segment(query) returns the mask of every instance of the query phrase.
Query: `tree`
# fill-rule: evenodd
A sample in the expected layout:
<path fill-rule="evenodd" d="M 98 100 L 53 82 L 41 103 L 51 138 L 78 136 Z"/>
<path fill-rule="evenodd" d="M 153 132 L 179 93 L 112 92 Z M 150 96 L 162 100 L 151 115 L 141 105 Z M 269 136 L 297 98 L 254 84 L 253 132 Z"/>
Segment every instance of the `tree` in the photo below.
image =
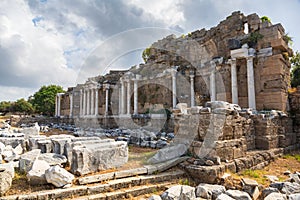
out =
<path fill-rule="evenodd" d="M 300 53 L 297 51 L 291 58 L 290 60 L 292 65 L 291 78 L 291 87 L 296 87 L 300 85 Z"/>
<path fill-rule="evenodd" d="M 11 110 L 12 102 L 7 101 L 4 101 L 0 102 L 0 112 L 5 113 L 9 112 Z"/>
<path fill-rule="evenodd" d="M 55 109 L 55 102 L 56 94 L 64 92 L 63 88 L 60 86 L 54 85 L 50 85 L 48 86 L 43 86 L 32 96 L 34 97 L 30 97 L 29 101 L 31 102 L 37 112 L 46 115 L 50 115 L 48 116 L 54 115 Z"/>
<path fill-rule="evenodd" d="M 150 54 L 150 48 L 152 47 L 149 47 L 145 49 L 142 54 L 142 57 L 145 63 L 146 63 L 149 58 Z"/>
<path fill-rule="evenodd" d="M 12 111 L 26 114 L 30 114 L 33 113 L 34 110 L 32 104 L 24 99 L 22 98 L 13 103 L 11 107 L 12 107 Z"/>

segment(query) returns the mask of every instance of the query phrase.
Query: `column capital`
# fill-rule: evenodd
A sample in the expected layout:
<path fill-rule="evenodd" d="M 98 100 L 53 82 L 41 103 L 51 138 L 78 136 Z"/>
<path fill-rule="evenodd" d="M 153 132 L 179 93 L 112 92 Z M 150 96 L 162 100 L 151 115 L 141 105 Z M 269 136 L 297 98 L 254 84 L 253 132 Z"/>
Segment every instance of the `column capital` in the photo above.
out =
<path fill-rule="evenodd" d="M 248 55 L 250 56 L 246 57 L 245 57 L 247 61 L 252 61 L 255 56 L 251 55 L 253 56 Z"/>
<path fill-rule="evenodd" d="M 232 57 L 233 58 L 228 59 L 227 63 L 231 65 L 236 62 L 236 58 Z"/>
<path fill-rule="evenodd" d="M 105 90 L 109 90 L 110 88 L 110 84 L 106 83 L 108 84 L 104 84 L 104 88 Z"/>
<path fill-rule="evenodd" d="M 176 77 L 177 71 L 176 69 L 172 69 L 171 72 L 172 77 Z"/>

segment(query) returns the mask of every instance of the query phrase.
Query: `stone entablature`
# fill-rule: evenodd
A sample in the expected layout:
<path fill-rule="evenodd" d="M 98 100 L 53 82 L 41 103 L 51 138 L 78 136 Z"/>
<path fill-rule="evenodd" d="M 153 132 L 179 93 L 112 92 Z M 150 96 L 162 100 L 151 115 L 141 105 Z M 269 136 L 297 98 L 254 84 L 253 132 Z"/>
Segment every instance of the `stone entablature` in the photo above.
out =
<path fill-rule="evenodd" d="M 112 115 L 129 116 L 143 113 L 153 105 L 161 104 L 164 109 L 174 109 L 177 103 L 186 103 L 190 106 L 198 106 L 203 105 L 208 101 L 225 101 L 237 104 L 244 108 L 249 108 L 260 110 L 279 110 L 286 111 L 288 93 L 290 64 L 286 56 L 293 54 L 284 38 L 284 28 L 279 24 L 274 25 L 264 22 L 255 14 L 245 16 L 239 12 L 235 12 L 217 26 L 208 30 L 202 29 L 191 33 L 184 37 L 169 36 L 152 44 L 150 48 L 150 54 L 146 63 L 135 66 L 128 70 L 111 72 L 104 76 L 92 77 L 84 84 L 79 84 L 64 95 L 59 94 L 57 98 L 56 115 L 72 117 L 92 117 Z M 68 101 L 69 105 L 62 103 Z"/>

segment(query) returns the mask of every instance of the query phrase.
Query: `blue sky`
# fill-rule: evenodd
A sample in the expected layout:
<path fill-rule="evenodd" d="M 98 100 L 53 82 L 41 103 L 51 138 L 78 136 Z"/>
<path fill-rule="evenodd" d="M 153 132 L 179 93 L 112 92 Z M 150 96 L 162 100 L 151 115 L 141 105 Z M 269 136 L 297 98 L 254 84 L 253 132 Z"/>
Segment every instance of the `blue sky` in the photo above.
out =
<path fill-rule="evenodd" d="M 300 17 L 300 0 L 294 0 L 285 1 L 279 0 L 150 0 L 63 0 L 0 0 L 0 91 L 0 100 L 15 100 L 19 98 L 27 98 L 43 85 L 58 84 L 65 88 L 76 84 L 83 65 L 88 64 L 96 69 L 93 75 L 104 72 L 108 66 L 98 66 L 99 59 L 88 60 L 99 47 L 103 47 L 106 51 L 101 51 L 103 57 L 109 57 L 106 53 L 116 52 L 118 48 L 128 48 L 134 46 L 130 51 L 126 51 L 109 62 L 109 67 L 114 68 L 127 68 L 142 61 L 141 50 L 163 36 L 172 33 L 179 35 L 203 28 L 208 29 L 223 20 L 233 12 L 239 10 L 246 15 L 254 13 L 271 18 L 273 24 L 281 22 L 288 34 L 293 37 L 294 42 L 293 47 L 294 51 L 300 50 L 300 28 L 298 24 Z M 151 35 L 141 35 L 141 31 L 135 37 L 128 37 L 125 44 L 111 40 L 111 38 L 125 37 L 127 31 L 138 30 L 149 27 L 156 28 L 156 32 L 150 31 Z"/>

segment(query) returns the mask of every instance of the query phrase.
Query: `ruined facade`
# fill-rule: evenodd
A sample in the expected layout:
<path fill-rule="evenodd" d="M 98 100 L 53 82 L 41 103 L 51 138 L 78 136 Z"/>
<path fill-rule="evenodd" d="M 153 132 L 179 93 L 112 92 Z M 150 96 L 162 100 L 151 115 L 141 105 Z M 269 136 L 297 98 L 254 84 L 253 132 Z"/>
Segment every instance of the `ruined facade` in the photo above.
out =
<path fill-rule="evenodd" d="M 56 101 L 56 116 L 80 119 L 89 118 L 104 118 L 110 116 L 121 117 L 130 117 L 136 114 L 141 114 L 151 111 L 158 113 L 162 110 L 175 108 L 177 103 L 187 103 L 190 107 L 203 105 L 208 101 L 225 101 L 238 104 L 243 108 L 251 108 L 255 110 L 287 110 L 290 63 L 288 57 L 292 55 L 292 51 L 288 46 L 288 42 L 284 29 L 281 24 L 272 25 L 270 22 L 261 20 L 257 14 L 246 16 L 239 12 L 235 12 L 210 30 L 200 29 L 181 37 L 169 36 L 152 44 L 148 50 L 146 63 L 135 66 L 125 71 L 112 71 L 106 75 L 91 78 L 84 84 L 79 84 L 75 87 L 70 89 L 64 94 L 58 94 Z"/>

